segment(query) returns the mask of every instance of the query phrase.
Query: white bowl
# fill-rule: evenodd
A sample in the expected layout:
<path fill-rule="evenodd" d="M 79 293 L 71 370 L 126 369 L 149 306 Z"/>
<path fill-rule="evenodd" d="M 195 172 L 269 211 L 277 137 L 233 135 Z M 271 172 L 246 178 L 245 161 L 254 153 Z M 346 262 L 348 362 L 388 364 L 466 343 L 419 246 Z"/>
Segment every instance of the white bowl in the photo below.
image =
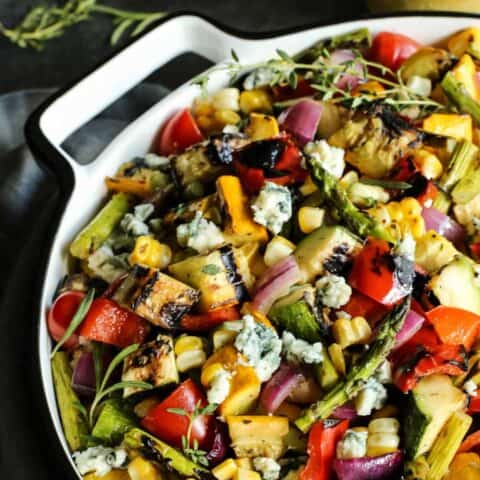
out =
<path fill-rule="evenodd" d="M 274 55 L 277 47 L 294 54 L 319 40 L 367 26 L 374 33 L 385 30 L 402 33 L 426 44 L 434 43 L 456 31 L 476 24 L 480 18 L 472 15 L 419 14 L 363 19 L 322 26 L 316 26 L 273 35 L 245 35 L 217 25 L 195 14 L 179 14 L 166 18 L 161 24 L 138 39 L 80 81 L 58 93 L 38 109 L 29 120 L 26 127 L 27 140 L 39 161 L 57 174 L 66 199 L 66 204 L 50 249 L 39 307 L 38 350 L 40 371 L 46 400 L 55 430 L 66 454 L 75 470 L 66 442 L 57 408 L 50 365 L 51 341 L 47 332 L 45 316 L 58 282 L 67 273 L 67 249 L 72 239 L 95 213 L 106 193 L 104 177 L 113 172 L 122 163 L 147 152 L 160 125 L 178 108 L 190 105 L 199 92 L 196 86 L 185 84 L 159 102 L 121 132 L 92 164 L 81 166 L 59 146 L 67 137 L 128 90 L 168 61 L 184 52 L 193 51 L 217 63 L 230 58 L 231 49 L 235 50 L 242 63 L 253 63 Z M 217 72 L 208 86 L 213 90 L 229 82 L 226 72 Z"/>

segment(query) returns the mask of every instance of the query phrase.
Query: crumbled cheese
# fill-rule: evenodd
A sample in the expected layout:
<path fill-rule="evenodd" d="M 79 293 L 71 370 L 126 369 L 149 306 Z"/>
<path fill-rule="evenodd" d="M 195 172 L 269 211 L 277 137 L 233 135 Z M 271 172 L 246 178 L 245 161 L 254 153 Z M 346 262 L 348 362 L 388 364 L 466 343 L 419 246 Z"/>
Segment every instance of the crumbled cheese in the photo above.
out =
<path fill-rule="evenodd" d="M 127 452 L 121 448 L 114 448 L 99 446 L 91 447 L 83 451 L 74 452 L 72 456 L 80 474 L 84 475 L 90 472 L 95 472 L 96 475 L 100 477 L 105 475 L 110 472 L 113 468 L 121 468 L 125 463 L 127 459 Z"/>
<path fill-rule="evenodd" d="M 378 368 L 375 373 L 374 375 L 376 380 L 382 384 L 388 384 L 392 383 L 392 371 L 390 362 L 386 359 Z"/>
<path fill-rule="evenodd" d="M 352 293 L 352 290 L 343 277 L 332 274 L 327 274 L 320 278 L 316 283 L 317 294 L 322 304 L 328 307 L 335 308 L 339 308 L 348 302 Z"/>
<path fill-rule="evenodd" d="M 384 386 L 379 381 L 374 378 L 370 378 L 355 398 L 355 407 L 358 415 L 363 416 L 367 416 L 371 414 L 374 409 L 379 409 L 383 407 L 387 400 L 387 392 Z"/>
<path fill-rule="evenodd" d="M 336 455 L 338 459 L 345 459 L 360 458 L 366 456 L 367 450 L 367 445 L 368 431 L 357 431 L 352 429 L 348 429 L 345 433 L 341 441 L 337 444 Z"/>
<path fill-rule="evenodd" d="M 146 220 L 151 216 L 155 209 L 153 204 L 148 203 L 135 206 L 133 213 L 126 213 L 120 223 L 120 228 L 126 233 L 136 237 L 149 234 L 149 228 L 147 224 L 146 225 Z"/>
<path fill-rule="evenodd" d="M 475 382 L 471 379 L 467 381 L 466 381 L 463 386 L 463 390 L 470 396 L 476 396 L 477 392 L 477 386 Z"/>
<path fill-rule="evenodd" d="M 432 81 L 428 78 L 416 75 L 412 75 L 414 76 L 410 77 L 406 85 L 409 90 L 418 95 L 426 97 L 430 96 L 432 89 Z"/>
<path fill-rule="evenodd" d="M 272 182 L 266 182 L 251 207 L 254 214 L 254 221 L 268 228 L 272 233 L 277 234 L 281 231 L 283 224 L 291 218 L 292 214 L 292 202 L 290 190 L 286 187 L 278 185 Z"/>
<path fill-rule="evenodd" d="M 230 387 L 231 373 L 226 371 L 224 368 L 218 371 L 211 383 L 207 392 L 207 397 L 209 404 L 215 404 L 219 405 L 226 399 L 230 392 Z"/>
<path fill-rule="evenodd" d="M 243 86 L 245 90 L 251 90 L 259 87 L 266 86 L 270 85 L 273 79 L 276 74 L 272 68 L 264 67 L 256 69 L 248 75 L 243 82 Z"/>
<path fill-rule="evenodd" d="M 176 232 L 178 241 L 181 246 L 191 248 L 202 254 L 208 253 L 211 250 L 223 245 L 225 241 L 222 233 L 218 227 L 212 222 L 205 219 L 200 212 L 197 212 L 195 217 L 191 222 L 179 225 Z"/>
<path fill-rule="evenodd" d="M 92 271 L 98 277 L 110 283 L 117 279 L 121 275 L 125 273 L 129 268 L 128 261 L 121 255 L 115 255 L 110 245 L 104 244 L 88 257 L 87 262 L 88 269 Z"/>
<path fill-rule="evenodd" d="M 170 164 L 170 162 L 169 158 L 165 156 L 161 156 L 153 153 L 147 153 L 144 157 L 144 161 L 146 166 L 153 169 L 155 168 L 159 168 L 166 167 Z"/>
<path fill-rule="evenodd" d="M 401 240 L 397 244 L 395 248 L 395 253 L 400 256 L 413 261 L 415 257 L 415 250 L 416 244 L 414 238 L 409 234 L 405 234 Z"/>
<path fill-rule="evenodd" d="M 281 467 L 274 459 L 267 457 L 256 457 L 253 461 L 254 468 L 257 472 L 261 473 L 263 480 L 275 480 L 279 479 Z"/>
<path fill-rule="evenodd" d="M 298 363 L 317 364 L 321 363 L 323 359 L 323 346 L 321 342 L 317 342 L 312 344 L 301 339 L 297 339 L 291 332 L 284 331 L 282 337 L 283 351 L 288 362 L 298 364 Z"/>
<path fill-rule="evenodd" d="M 240 133 L 239 127 L 237 125 L 233 124 L 228 124 L 223 128 L 222 132 L 228 134 L 235 135 Z"/>
<path fill-rule="evenodd" d="M 243 328 L 237 336 L 235 340 L 235 348 L 246 357 L 248 365 L 254 367 L 257 375 L 262 382 L 269 380 L 273 374 L 279 367 L 281 360 L 282 343 L 277 334 L 273 329 L 266 326 L 255 321 L 251 315 L 245 315 L 242 320 L 243 322 Z"/>
<path fill-rule="evenodd" d="M 338 179 L 342 177 L 345 168 L 344 149 L 335 147 L 329 145 L 326 140 L 318 140 L 320 141 L 310 142 L 304 147 L 304 151 L 310 158 L 312 162 L 317 164 L 329 173 Z"/>

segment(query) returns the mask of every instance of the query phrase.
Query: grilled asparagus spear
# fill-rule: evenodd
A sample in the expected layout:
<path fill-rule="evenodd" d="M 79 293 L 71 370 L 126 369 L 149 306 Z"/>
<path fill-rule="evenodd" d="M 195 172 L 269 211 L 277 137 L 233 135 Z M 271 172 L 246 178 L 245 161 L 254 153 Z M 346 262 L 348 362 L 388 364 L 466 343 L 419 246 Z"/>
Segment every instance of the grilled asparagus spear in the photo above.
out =
<path fill-rule="evenodd" d="M 316 420 L 327 419 L 333 410 L 355 396 L 363 387 L 365 383 L 375 372 L 385 359 L 392 349 L 395 343 L 397 333 L 400 329 L 409 310 L 410 304 L 410 297 L 408 297 L 399 304 L 393 308 L 383 321 L 378 331 L 377 337 L 363 358 L 353 367 L 344 380 L 336 385 L 332 390 L 327 393 L 323 399 L 310 406 L 295 423 L 298 428 L 303 432 L 307 432 Z"/>
<path fill-rule="evenodd" d="M 358 209 L 350 200 L 346 192 L 338 183 L 337 179 L 329 173 L 320 165 L 310 159 L 309 165 L 312 178 L 319 188 L 324 194 L 325 200 L 336 214 L 342 219 L 350 230 L 361 237 L 371 236 L 391 242 L 394 242 L 390 234 L 385 227 L 376 220 Z"/>
<path fill-rule="evenodd" d="M 480 124 L 480 104 L 475 99 L 471 97 L 463 83 L 456 79 L 452 72 L 447 72 L 441 83 L 443 90 L 451 102 L 457 107 L 460 112 L 467 113 L 471 115 L 477 124 Z"/>

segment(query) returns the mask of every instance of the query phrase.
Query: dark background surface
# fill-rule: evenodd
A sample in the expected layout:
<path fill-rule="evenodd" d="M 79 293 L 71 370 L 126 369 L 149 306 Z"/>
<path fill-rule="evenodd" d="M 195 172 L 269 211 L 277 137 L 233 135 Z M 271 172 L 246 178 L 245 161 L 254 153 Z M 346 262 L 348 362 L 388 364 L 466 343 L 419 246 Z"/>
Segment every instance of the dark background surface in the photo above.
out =
<path fill-rule="evenodd" d="M 0 403 L 0 474 L 11 480 L 44 480 L 73 478 L 49 424 L 40 388 L 35 353 L 36 321 L 34 306 L 39 294 L 39 280 L 43 266 L 46 233 L 54 227 L 52 220 L 56 206 L 61 204 L 58 190 L 54 178 L 34 166 L 27 150 L 20 147 L 8 153 L 0 152 L 0 274 Z M 90 21 L 71 27 L 63 37 L 48 43 L 43 52 L 21 49 L 0 38 L 0 94 L 26 89 L 59 87 L 82 75 L 114 52 L 109 45 L 111 23 L 109 18 L 95 16 Z M 270 31 L 339 18 L 353 18 L 365 12 L 364 2 L 360 0 L 338 0 L 214 1 L 194 1 L 110 0 L 108 4 L 121 8 L 150 11 L 166 10 L 170 12 L 187 9 L 205 14 L 235 28 L 251 32 Z M 17 0 L 0 0 L 0 21 L 9 27 L 17 23 L 34 2 Z M 172 88 L 177 79 L 184 80 L 189 68 L 178 63 L 166 72 L 161 72 L 155 79 Z M 6 126 L 0 114 L 0 139 Z"/>

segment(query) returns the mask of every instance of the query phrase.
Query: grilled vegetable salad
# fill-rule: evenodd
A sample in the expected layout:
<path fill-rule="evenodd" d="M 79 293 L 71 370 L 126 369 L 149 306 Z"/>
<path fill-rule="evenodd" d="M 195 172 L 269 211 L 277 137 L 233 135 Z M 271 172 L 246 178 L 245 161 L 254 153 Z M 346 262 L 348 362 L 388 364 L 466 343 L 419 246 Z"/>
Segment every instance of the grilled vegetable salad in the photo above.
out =
<path fill-rule="evenodd" d="M 236 58 L 212 69 L 229 71 L 232 86 L 209 94 L 210 71 L 193 80 L 203 89 L 191 107 L 176 112 L 160 129 L 152 151 L 141 158 L 129 159 L 105 182 L 109 195 L 96 217 L 76 236 L 69 248 L 72 270 L 60 283 L 47 316 L 48 329 L 56 344 L 52 353 L 53 378 L 65 436 L 80 474 L 89 480 L 151 480 L 178 479 L 257 480 L 480 479 L 480 432 L 476 416 L 480 411 L 480 205 L 480 28 L 471 28 L 447 38 L 440 46 L 426 46 L 397 33 L 383 32 L 373 37 L 364 29 L 322 41 L 293 56 L 281 50 L 272 59 L 249 67 Z"/>

